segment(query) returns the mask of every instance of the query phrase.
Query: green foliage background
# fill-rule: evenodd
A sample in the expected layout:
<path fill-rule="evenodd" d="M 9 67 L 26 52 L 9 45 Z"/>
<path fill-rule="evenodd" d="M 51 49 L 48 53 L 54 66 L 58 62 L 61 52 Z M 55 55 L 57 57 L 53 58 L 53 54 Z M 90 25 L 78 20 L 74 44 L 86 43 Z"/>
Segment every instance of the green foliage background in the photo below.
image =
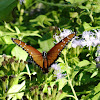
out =
<path fill-rule="evenodd" d="M 34 47 L 40 51 L 41 52 L 50 50 L 54 45 L 53 40 L 54 42 L 53 35 L 56 33 L 60 34 L 59 33 L 58 28 L 63 29 L 63 28 L 67 29 L 71 29 L 73 31 L 77 32 L 77 35 L 82 34 L 83 31 L 87 31 L 95 29 L 100 29 L 100 0 L 25 0 L 24 3 L 20 4 L 18 0 L 0 0 L 0 55 L 5 54 L 9 56 L 16 56 L 17 59 L 21 59 L 26 60 L 28 55 L 22 49 L 17 46 L 11 41 L 11 37 L 20 39 L 21 40 Z M 80 100 L 87 100 L 89 99 L 96 100 L 100 99 L 100 82 L 99 84 L 100 78 L 99 72 L 96 68 L 96 64 L 94 60 L 96 56 L 92 55 L 87 49 L 88 48 L 78 49 L 77 47 L 76 51 L 73 49 L 69 48 L 67 52 L 63 54 L 63 57 L 66 53 L 67 57 L 67 60 L 70 65 L 73 64 L 70 72 L 71 76 L 70 76 L 73 81 L 73 85 L 77 92 L 76 93 Z M 66 85 L 62 87 L 65 93 L 72 94 L 71 91 L 66 81 Z M 93 57 L 83 57 L 84 54 L 88 54 L 92 56 Z M 60 58 L 59 62 L 65 62 L 63 61 L 65 58 L 61 60 Z M 96 50 L 96 47 L 94 51 L 92 48 L 93 53 L 93 55 Z M 65 64 L 61 63 L 62 67 L 63 66 Z M 57 82 L 60 84 L 61 81 Z"/>

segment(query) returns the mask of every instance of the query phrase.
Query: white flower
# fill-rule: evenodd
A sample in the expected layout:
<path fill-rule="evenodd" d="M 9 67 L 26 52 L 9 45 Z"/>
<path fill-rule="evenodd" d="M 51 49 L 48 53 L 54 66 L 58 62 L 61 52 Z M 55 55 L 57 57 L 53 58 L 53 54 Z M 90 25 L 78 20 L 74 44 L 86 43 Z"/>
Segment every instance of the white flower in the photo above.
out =
<path fill-rule="evenodd" d="M 83 47 L 87 45 L 87 41 L 83 40 L 81 42 L 81 46 Z"/>
<path fill-rule="evenodd" d="M 100 40 L 100 30 L 96 31 L 98 30 L 94 30 L 96 34 L 96 38 Z"/>
<path fill-rule="evenodd" d="M 62 31 L 60 34 L 61 39 L 65 38 L 67 36 L 72 33 L 72 30 L 67 29 L 63 29 L 63 33 Z"/>
<path fill-rule="evenodd" d="M 60 40 L 59 36 L 57 36 L 57 32 L 54 36 L 53 34 L 53 39 L 54 37 L 57 42 L 58 43 L 61 39 Z"/>
<path fill-rule="evenodd" d="M 68 74 L 57 73 L 57 79 L 59 79 L 63 78 Z"/>
<path fill-rule="evenodd" d="M 78 37 L 72 40 L 72 47 L 75 48 L 78 46 L 85 47 L 83 46 L 89 47 L 89 51 L 90 49 L 90 47 L 93 46 L 94 47 L 98 45 L 99 43 L 100 45 L 100 30 L 94 30 L 94 32 L 89 31 L 85 31 L 82 33 L 82 37 L 80 40 Z M 61 41 L 61 40 L 67 36 L 72 33 L 72 30 L 67 29 L 63 29 L 63 33 L 59 28 L 60 32 L 60 33 L 59 37 L 56 33 L 54 36 L 55 40 L 56 38 L 57 43 Z"/>
<path fill-rule="evenodd" d="M 81 40 L 73 40 L 72 45 L 73 48 L 76 48 L 77 46 L 81 46 Z"/>
<path fill-rule="evenodd" d="M 85 31 L 84 33 L 83 31 L 82 37 L 83 39 L 88 40 L 89 40 L 89 37 L 90 31 L 88 32 L 89 31 Z"/>
<path fill-rule="evenodd" d="M 94 42 L 94 46 L 98 46 L 96 45 L 100 44 L 100 40 L 96 39 L 95 38 L 93 44 Z"/>
<path fill-rule="evenodd" d="M 56 63 L 54 64 L 52 64 L 51 67 L 55 70 L 61 70 L 60 66 Z"/>
<path fill-rule="evenodd" d="M 59 28 L 60 34 L 58 37 L 57 33 L 53 36 L 57 42 L 57 43 L 61 41 L 61 40 L 67 36 L 72 33 L 72 30 L 67 29 L 63 29 L 63 33 Z"/>
<path fill-rule="evenodd" d="M 94 32 L 87 31 L 83 32 L 82 37 L 82 39 L 77 39 L 73 41 L 72 46 L 72 47 L 76 48 L 75 47 L 79 46 L 84 47 L 85 46 L 89 47 L 89 51 L 90 49 L 90 47 L 93 46 L 95 47 L 96 46 L 99 44 L 100 44 L 100 30 L 96 31 L 98 30 L 94 30 Z M 75 43 L 76 43 L 76 44 L 75 45 Z"/>
<path fill-rule="evenodd" d="M 55 70 L 54 74 L 56 75 L 57 79 L 64 78 L 62 77 L 66 76 L 66 74 L 62 74 L 63 70 L 61 70 L 61 67 L 56 63 L 54 64 L 52 64 L 51 67 Z"/>
<path fill-rule="evenodd" d="M 100 53 L 100 46 L 97 46 L 97 52 L 99 56 Z"/>

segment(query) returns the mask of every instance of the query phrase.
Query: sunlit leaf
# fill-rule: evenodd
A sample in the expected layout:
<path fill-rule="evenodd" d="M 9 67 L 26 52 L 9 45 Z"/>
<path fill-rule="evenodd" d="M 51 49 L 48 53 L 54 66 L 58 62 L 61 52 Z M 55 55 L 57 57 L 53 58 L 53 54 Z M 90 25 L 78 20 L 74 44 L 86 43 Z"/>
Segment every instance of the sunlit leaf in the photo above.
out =
<path fill-rule="evenodd" d="M 14 57 L 15 55 L 17 59 L 18 58 L 20 61 L 21 59 L 25 61 L 26 60 L 28 55 L 21 47 L 16 46 L 12 49 L 11 53 Z"/>
<path fill-rule="evenodd" d="M 95 71 L 91 76 L 91 78 L 95 77 L 98 73 L 98 71 Z"/>
<path fill-rule="evenodd" d="M 80 66 L 81 67 L 89 65 L 91 63 L 87 60 L 84 60 L 80 62 L 79 61 L 78 66 Z"/>
<path fill-rule="evenodd" d="M 13 97 L 13 98 L 21 99 L 24 94 L 24 92 L 18 93 L 18 92 L 20 92 L 22 89 L 26 88 L 24 86 L 25 86 L 25 81 L 23 81 L 21 84 L 18 84 L 18 85 L 14 85 L 9 89 L 9 91 L 7 92 L 8 93 L 8 98 L 9 98 L 9 100 Z M 16 93 L 17 93 L 17 94 Z M 16 95 L 15 94 L 16 94 Z"/>
<path fill-rule="evenodd" d="M 67 84 L 68 80 L 64 78 L 60 78 L 62 79 L 58 79 L 57 82 L 59 82 L 59 86 L 58 90 L 60 90 Z"/>

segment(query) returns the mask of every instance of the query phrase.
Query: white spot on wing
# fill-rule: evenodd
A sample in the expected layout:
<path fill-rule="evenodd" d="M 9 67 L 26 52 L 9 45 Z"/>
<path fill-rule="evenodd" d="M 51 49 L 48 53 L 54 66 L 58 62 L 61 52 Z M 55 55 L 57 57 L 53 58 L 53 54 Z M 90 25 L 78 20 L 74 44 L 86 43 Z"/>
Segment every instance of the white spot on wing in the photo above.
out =
<path fill-rule="evenodd" d="M 62 42 L 65 43 L 65 41 Z"/>
<path fill-rule="evenodd" d="M 63 47 L 63 45 L 60 46 Z"/>
<path fill-rule="evenodd" d="M 23 47 L 24 49 L 26 47 L 26 43 Z"/>
<path fill-rule="evenodd" d="M 66 37 L 69 39 L 72 39 L 68 37 Z"/>
<path fill-rule="evenodd" d="M 20 46 L 21 42 L 21 40 L 19 43 Z"/>
<path fill-rule="evenodd" d="M 70 41 L 69 39 L 68 42 Z"/>
<path fill-rule="evenodd" d="M 21 48 L 23 46 L 19 44 L 18 44 Z"/>
<path fill-rule="evenodd" d="M 60 49 L 57 50 L 60 51 Z"/>

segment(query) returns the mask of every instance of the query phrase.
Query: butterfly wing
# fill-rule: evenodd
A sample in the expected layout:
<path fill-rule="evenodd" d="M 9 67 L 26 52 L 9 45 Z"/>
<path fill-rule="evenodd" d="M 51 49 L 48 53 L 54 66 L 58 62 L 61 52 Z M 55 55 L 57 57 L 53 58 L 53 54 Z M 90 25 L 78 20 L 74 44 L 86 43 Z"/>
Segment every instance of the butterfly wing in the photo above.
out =
<path fill-rule="evenodd" d="M 43 69 L 43 58 L 41 53 L 36 49 L 29 45 L 25 45 L 27 44 L 23 42 L 22 41 L 17 39 L 11 38 L 13 42 L 19 46 L 23 49 L 32 57 L 33 61 Z"/>
<path fill-rule="evenodd" d="M 48 51 L 47 55 L 48 67 L 55 62 L 55 59 L 56 61 L 60 53 L 68 43 L 68 42 L 72 40 L 72 39 L 75 35 L 75 33 L 69 35 L 63 39 L 52 48 Z"/>

